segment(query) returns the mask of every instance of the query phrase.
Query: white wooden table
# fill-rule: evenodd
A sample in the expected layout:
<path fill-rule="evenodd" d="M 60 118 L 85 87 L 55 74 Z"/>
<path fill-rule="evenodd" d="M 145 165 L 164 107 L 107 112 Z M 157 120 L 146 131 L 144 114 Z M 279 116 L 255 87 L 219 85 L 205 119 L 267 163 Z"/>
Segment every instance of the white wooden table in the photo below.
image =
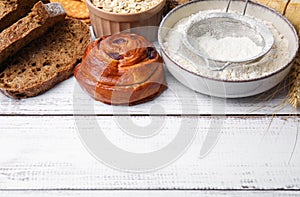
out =
<path fill-rule="evenodd" d="M 287 91 L 281 85 L 275 88 L 279 94 L 274 95 L 270 92 L 254 97 L 239 99 L 221 99 L 199 94 L 183 86 L 166 72 L 169 89 L 158 98 L 152 102 L 130 107 L 113 107 L 94 101 L 80 91 L 74 77 L 67 80 L 44 94 L 37 97 L 21 100 L 12 100 L 0 94 L 0 196 L 7 197 L 14 196 L 39 196 L 43 197 L 54 196 L 80 196 L 84 197 L 109 196 L 175 196 L 229 196 L 272 197 L 300 196 L 300 153 L 299 114 L 292 107 L 282 104 Z M 175 161 L 159 169 L 146 172 L 127 172 L 109 167 L 98 160 L 89 153 L 79 136 L 77 122 L 90 119 L 98 122 L 108 139 L 118 146 L 129 151 L 144 152 L 157 150 L 167 145 L 180 130 L 180 126 L 184 120 L 190 123 L 188 129 L 194 130 L 196 135 L 187 150 Z M 147 127 L 151 121 L 163 121 L 156 136 L 145 138 L 137 138 L 127 135 L 119 121 L 131 121 L 142 127 Z M 207 135 L 214 132 L 218 132 L 218 139 L 207 154 L 202 155 L 201 151 Z M 86 110 L 92 102 L 94 112 Z M 82 125 L 88 130 L 91 125 Z"/>

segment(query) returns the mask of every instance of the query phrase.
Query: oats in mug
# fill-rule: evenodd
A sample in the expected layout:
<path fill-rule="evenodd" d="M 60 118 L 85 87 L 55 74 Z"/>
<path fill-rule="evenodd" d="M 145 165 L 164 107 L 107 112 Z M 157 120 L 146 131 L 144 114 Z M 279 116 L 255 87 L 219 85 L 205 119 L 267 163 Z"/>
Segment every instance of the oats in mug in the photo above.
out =
<path fill-rule="evenodd" d="M 123 14 L 129 13 L 128 14 L 141 12 L 152 8 L 159 4 L 162 0 L 92 0 L 92 3 L 97 7 L 104 10 L 104 11 Z"/>

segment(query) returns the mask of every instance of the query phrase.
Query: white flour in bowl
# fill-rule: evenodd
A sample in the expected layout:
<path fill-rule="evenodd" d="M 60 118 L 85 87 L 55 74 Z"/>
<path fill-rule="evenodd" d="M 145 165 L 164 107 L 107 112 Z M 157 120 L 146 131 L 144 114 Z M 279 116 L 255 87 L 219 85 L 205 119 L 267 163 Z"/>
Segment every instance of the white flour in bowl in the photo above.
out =
<path fill-rule="evenodd" d="M 234 37 L 230 36 L 218 39 L 208 34 L 198 37 L 196 40 L 199 47 L 210 59 L 225 61 L 233 61 L 248 59 L 257 55 L 261 52 L 263 48 L 262 46 L 258 46 L 248 37 Z"/>
<path fill-rule="evenodd" d="M 170 29 L 165 39 L 163 44 L 166 51 L 173 61 L 177 63 L 181 66 L 187 69 L 200 75 L 212 78 L 223 80 L 233 81 L 240 80 L 247 80 L 259 78 L 270 74 L 281 68 L 283 66 L 288 62 L 290 55 L 288 51 L 288 40 L 281 35 L 279 31 L 269 22 L 258 19 L 253 17 L 254 19 L 264 23 L 268 27 L 272 33 L 274 37 L 274 43 L 270 51 L 262 58 L 258 61 L 252 63 L 246 64 L 241 64 L 234 66 L 228 67 L 222 71 L 213 71 L 208 68 L 204 66 L 205 64 L 198 56 L 187 50 L 182 41 L 183 35 L 185 35 L 186 31 L 190 24 L 200 19 L 203 17 L 203 13 L 222 12 L 221 10 L 210 10 L 208 11 L 202 11 L 182 19 L 175 24 L 173 28 Z M 222 56 L 228 52 L 224 51 L 224 53 L 218 54 Z M 216 42 L 211 40 L 208 42 Z"/>

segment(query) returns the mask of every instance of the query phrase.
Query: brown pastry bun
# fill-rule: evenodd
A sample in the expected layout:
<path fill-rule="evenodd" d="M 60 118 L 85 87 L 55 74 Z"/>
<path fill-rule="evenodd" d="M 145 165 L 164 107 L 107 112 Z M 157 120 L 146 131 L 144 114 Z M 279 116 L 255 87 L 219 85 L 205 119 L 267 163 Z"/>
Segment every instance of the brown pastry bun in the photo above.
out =
<path fill-rule="evenodd" d="M 81 87 L 92 97 L 97 100 L 107 104 L 118 105 L 133 105 L 151 100 L 162 93 L 167 87 L 164 75 L 162 59 L 151 42 L 148 41 L 143 37 L 139 35 L 130 33 L 120 33 L 110 36 L 101 38 L 96 40 L 89 45 L 86 50 L 81 64 L 76 67 L 74 71 L 74 74 Z"/>

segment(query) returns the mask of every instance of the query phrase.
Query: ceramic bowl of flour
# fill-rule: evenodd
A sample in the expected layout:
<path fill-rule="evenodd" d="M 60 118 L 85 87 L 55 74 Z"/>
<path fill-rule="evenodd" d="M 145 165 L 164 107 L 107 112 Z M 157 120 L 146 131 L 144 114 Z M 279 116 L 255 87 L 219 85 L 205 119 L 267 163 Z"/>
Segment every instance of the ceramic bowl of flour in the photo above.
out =
<path fill-rule="evenodd" d="M 178 7 L 171 11 L 163 20 L 159 28 L 158 39 L 161 49 L 162 56 L 168 69 L 173 76 L 187 87 L 204 94 L 218 97 L 235 98 L 251 96 L 261 93 L 273 87 L 285 78 L 290 70 L 298 50 L 298 37 L 296 31 L 290 22 L 283 16 L 274 10 L 262 5 L 250 1 L 247 8 L 246 16 L 264 24 L 272 33 L 274 38 L 274 43 L 271 49 L 263 58 L 251 63 L 243 63 L 228 67 L 222 71 L 215 71 L 208 68 L 203 60 L 184 46 L 183 39 L 190 24 L 196 21 L 205 14 L 212 12 L 223 12 L 227 4 L 227 0 L 202 0 L 200 1 L 193 1 Z M 255 47 L 249 47 L 251 43 L 243 47 L 244 39 L 239 39 L 241 43 L 232 42 L 229 38 L 222 40 L 216 40 L 206 37 L 198 44 L 202 44 L 211 56 L 227 57 L 254 52 Z M 230 12 L 239 13 L 244 7 L 244 1 L 233 1 L 230 8 Z M 237 47 L 243 46 L 242 49 Z"/>

